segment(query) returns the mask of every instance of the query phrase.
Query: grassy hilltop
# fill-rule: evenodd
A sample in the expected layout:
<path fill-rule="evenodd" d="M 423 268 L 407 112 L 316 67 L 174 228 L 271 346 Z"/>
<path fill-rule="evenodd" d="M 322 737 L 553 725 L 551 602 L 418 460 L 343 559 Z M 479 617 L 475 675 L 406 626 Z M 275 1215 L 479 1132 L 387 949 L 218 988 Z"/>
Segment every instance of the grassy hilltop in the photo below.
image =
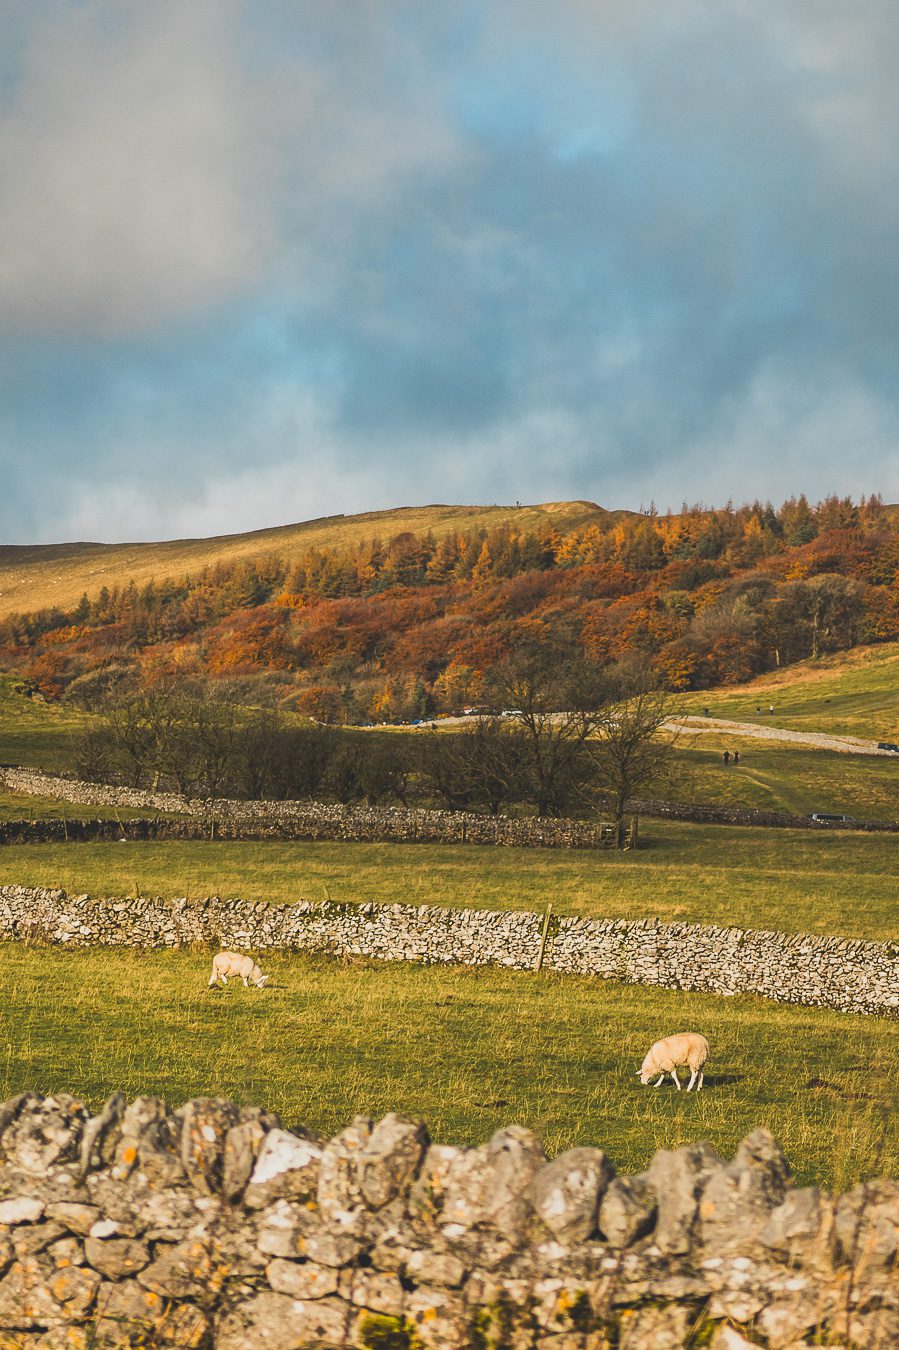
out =
<path fill-rule="evenodd" d="M 452 532 L 507 525 L 526 532 L 549 527 L 564 532 L 601 520 L 607 522 L 634 513 L 610 512 L 588 501 L 574 501 L 521 506 L 466 506 L 432 505 L 327 517 L 306 522 L 217 537 L 141 543 L 106 544 L 85 542 L 48 545 L 0 546 L 0 615 L 50 607 L 73 608 L 83 593 L 93 596 L 103 587 L 126 586 L 133 580 L 138 587 L 169 577 L 178 577 L 220 564 L 234 564 L 272 554 L 289 559 L 305 550 L 327 548 L 347 550 L 379 533 L 388 537 L 404 532 L 423 534 L 430 531 L 437 540 Z"/>

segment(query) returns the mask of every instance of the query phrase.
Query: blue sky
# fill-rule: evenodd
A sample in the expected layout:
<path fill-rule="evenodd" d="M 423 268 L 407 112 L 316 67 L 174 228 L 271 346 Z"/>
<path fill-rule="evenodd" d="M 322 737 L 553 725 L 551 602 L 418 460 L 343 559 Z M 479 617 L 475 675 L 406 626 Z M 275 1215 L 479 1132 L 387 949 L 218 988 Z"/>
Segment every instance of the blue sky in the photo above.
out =
<path fill-rule="evenodd" d="M 327 514 L 427 502 L 506 502 L 588 497 L 612 508 L 875 491 L 899 501 L 899 84 L 894 77 L 899 7 L 886 0 L 560 0 L 317 0 L 0 0 L 0 542 L 142 539 L 239 531 Z"/>

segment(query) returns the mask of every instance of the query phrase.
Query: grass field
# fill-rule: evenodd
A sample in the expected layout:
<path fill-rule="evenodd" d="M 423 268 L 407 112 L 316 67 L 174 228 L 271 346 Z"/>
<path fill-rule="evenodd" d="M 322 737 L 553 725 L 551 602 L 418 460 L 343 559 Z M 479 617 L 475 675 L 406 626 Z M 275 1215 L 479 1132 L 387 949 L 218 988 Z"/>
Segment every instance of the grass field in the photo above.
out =
<path fill-rule="evenodd" d="M 654 1150 L 706 1138 L 727 1155 L 754 1125 L 766 1123 L 783 1144 L 802 1182 L 844 1188 L 866 1175 L 895 1173 L 899 1164 L 896 1117 L 889 1119 L 895 1064 L 895 1025 L 884 1021 L 790 1007 L 750 998 L 734 999 L 617 985 L 603 981 L 478 970 L 359 963 L 350 967 L 308 956 L 272 956 L 263 963 L 276 983 L 267 990 L 206 990 L 207 952 L 76 952 L 8 945 L 3 948 L 5 995 L 0 1007 L 1 1097 L 26 1089 L 74 1092 L 95 1107 L 113 1090 L 161 1095 L 176 1105 L 191 1095 L 220 1095 L 277 1109 L 287 1124 L 304 1123 L 332 1134 L 359 1111 L 376 1116 L 393 1109 L 424 1117 L 438 1142 L 481 1143 L 501 1124 L 522 1123 L 540 1134 L 552 1155 L 578 1143 L 602 1145 L 622 1172 L 643 1169 Z M 640 1086 L 634 1072 L 654 1038 L 685 1027 L 701 1029 L 713 1048 L 706 1088 L 699 1095 Z"/>
<path fill-rule="evenodd" d="M 814 811 L 846 813 L 861 819 L 899 821 L 899 758 L 873 757 L 840 753 L 788 743 L 778 744 L 735 734 L 692 734 L 686 731 L 678 748 L 678 771 L 675 779 L 660 796 L 677 801 L 745 806 L 761 809 L 777 809 L 805 816 Z M 740 752 L 740 764 L 725 766 L 722 757 L 724 749 Z"/>
<path fill-rule="evenodd" d="M 25 765 L 53 770 L 68 767 L 71 761 L 70 736 L 89 723 L 89 716 L 63 704 L 49 704 L 26 697 L 14 691 L 18 678 L 0 672 L 0 764 Z"/>
<path fill-rule="evenodd" d="M 215 895 L 252 899 L 434 904 L 488 908 L 542 910 L 551 898 L 557 913 L 617 918 L 647 917 L 889 940 L 898 936 L 894 836 L 776 830 L 650 822 L 647 845 L 635 853 L 381 844 L 246 842 L 191 842 L 13 845 L 0 849 L 0 884 L 60 886 L 69 892 L 118 897 L 136 892 L 170 897 Z"/>
<path fill-rule="evenodd" d="M 707 705 L 714 716 L 749 722 L 769 722 L 788 729 L 851 735 L 874 740 L 899 741 L 899 644 L 895 642 L 833 654 L 764 675 L 745 685 L 682 695 L 678 703 L 685 713 L 701 714 Z M 772 703 L 775 709 L 773 716 L 766 711 Z M 764 710 L 760 718 L 755 712 L 758 706 Z"/>

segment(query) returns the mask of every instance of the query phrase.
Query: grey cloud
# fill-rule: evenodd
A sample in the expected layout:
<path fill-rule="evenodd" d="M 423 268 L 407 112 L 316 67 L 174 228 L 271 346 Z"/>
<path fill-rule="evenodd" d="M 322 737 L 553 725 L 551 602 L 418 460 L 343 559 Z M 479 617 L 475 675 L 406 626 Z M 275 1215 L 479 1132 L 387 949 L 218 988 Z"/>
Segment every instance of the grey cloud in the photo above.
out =
<path fill-rule="evenodd" d="M 873 488 L 898 497 L 899 154 L 890 131 L 899 119 L 899 91 L 889 54 L 899 46 L 899 10 L 886 0 L 864 0 L 849 14 L 841 0 L 702 1 L 497 0 L 487 7 L 423 6 L 399 0 L 363 0 L 352 6 L 278 0 L 74 6 L 57 0 L 42 28 L 23 21 L 18 73 L 0 106 L 0 149 L 22 187 L 0 225 L 0 321 L 49 338 L 45 385 L 48 423 L 31 409 L 8 421 L 7 445 L 38 446 L 55 479 L 34 519 L 43 533 L 152 534 L 247 528 L 287 518 L 429 498 L 483 500 L 589 496 L 612 505 Z M 54 390 L 54 346 L 66 332 L 95 356 Z M 34 497 L 38 467 L 19 466 L 19 498 Z"/>

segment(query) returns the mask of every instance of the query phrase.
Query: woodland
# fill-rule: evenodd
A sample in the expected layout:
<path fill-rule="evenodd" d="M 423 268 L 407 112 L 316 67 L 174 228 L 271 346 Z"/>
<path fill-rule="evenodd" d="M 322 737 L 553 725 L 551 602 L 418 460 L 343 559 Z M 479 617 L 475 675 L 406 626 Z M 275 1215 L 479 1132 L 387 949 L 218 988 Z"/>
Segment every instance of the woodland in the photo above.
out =
<path fill-rule="evenodd" d="M 265 555 L 139 586 L 127 580 L 82 598 L 72 610 L 49 608 L 0 620 L 0 668 L 14 672 L 25 693 L 93 710 L 162 682 L 200 680 L 240 704 L 299 713 L 331 725 L 415 721 L 490 702 L 490 673 L 521 651 L 539 649 L 562 661 L 575 658 L 605 672 L 648 671 L 657 686 L 673 692 L 739 684 L 767 670 L 828 653 L 899 638 L 899 513 L 875 496 L 860 499 L 830 497 L 814 506 L 802 495 L 777 508 L 761 503 L 718 509 L 685 506 L 678 514 L 637 513 L 566 532 L 518 530 L 509 524 L 434 537 L 407 532 L 346 547 L 316 548 L 288 557 Z"/>

